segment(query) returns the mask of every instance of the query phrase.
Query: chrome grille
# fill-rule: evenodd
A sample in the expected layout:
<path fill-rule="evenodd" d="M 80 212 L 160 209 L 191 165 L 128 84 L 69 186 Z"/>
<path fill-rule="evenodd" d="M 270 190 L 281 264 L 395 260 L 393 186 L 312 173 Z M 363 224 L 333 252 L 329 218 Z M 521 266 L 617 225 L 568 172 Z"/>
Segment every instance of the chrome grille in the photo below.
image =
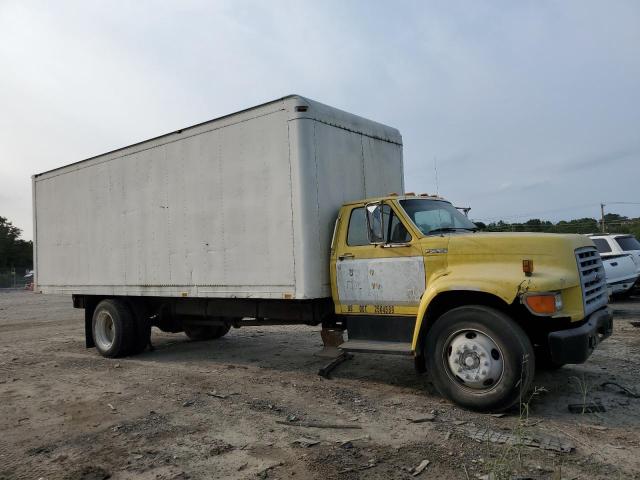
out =
<path fill-rule="evenodd" d="M 575 251 L 582 290 L 585 316 L 589 315 L 596 310 L 608 303 L 608 297 L 605 272 L 599 253 L 594 247 L 583 247 Z"/>

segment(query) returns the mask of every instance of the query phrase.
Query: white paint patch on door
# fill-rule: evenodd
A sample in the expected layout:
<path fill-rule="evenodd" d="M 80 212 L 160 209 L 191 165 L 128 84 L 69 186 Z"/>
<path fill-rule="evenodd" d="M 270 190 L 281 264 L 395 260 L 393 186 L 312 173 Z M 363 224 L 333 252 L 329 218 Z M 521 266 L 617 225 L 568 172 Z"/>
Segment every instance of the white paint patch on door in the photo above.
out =
<path fill-rule="evenodd" d="M 425 273 L 423 257 L 414 257 L 384 258 L 358 259 L 348 259 L 337 262 L 337 280 L 339 299 L 341 304 L 360 304 L 397 305 L 414 306 L 419 304 L 420 298 L 425 289 Z"/>

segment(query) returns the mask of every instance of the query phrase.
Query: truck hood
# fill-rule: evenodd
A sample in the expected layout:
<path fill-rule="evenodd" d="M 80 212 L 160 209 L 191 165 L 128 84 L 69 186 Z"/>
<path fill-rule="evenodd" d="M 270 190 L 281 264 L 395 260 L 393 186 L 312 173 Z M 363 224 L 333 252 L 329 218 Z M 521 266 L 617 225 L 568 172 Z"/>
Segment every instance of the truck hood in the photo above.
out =
<path fill-rule="evenodd" d="M 482 233 L 451 235 L 447 252 L 451 255 L 462 254 L 487 254 L 501 256 L 507 256 L 520 255 L 526 258 L 533 255 L 538 256 L 553 256 L 570 254 L 574 259 L 574 251 L 578 248 L 590 246 L 595 246 L 587 236 L 572 234 L 554 234 L 544 233 L 511 232 L 507 233 Z"/>
<path fill-rule="evenodd" d="M 595 246 L 587 236 L 578 235 L 531 233 L 465 233 L 449 235 L 445 237 L 425 237 L 421 240 L 427 268 L 432 270 L 432 284 L 437 282 L 448 290 L 474 290 L 486 292 L 497 296 L 509 304 L 517 300 L 519 295 L 529 292 L 562 292 L 564 307 L 557 315 L 577 321 L 584 318 L 584 313 L 581 278 L 578 269 L 578 253 L 585 247 L 595 250 Z M 523 260 L 531 260 L 533 264 L 533 275 L 526 275 L 523 270 Z"/>
<path fill-rule="evenodd" d="M 576 256 L 576 249 L 594 246 L 589 238 L 581 235 L 533 233 L 471 233 L 467 234 L 451 234 L 448 239 L 447 271 L 457 275 L 461 280 L 473 278 L 480 275 L 502 284 L 506 289 L 508 285 L 515 289 L 512 294 L 524 291 L 553 291 L 580 285 Z M 534 270 L 533 275 L 527 277 L 523 271 L 522 260 L 533 260 Z"/>

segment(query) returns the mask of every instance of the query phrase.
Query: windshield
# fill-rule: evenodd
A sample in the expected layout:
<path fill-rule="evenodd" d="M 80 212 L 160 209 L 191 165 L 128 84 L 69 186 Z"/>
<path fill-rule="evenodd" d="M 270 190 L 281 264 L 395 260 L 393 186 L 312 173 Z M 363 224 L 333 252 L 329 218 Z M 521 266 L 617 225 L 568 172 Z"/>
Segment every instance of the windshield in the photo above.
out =
<path fill-rule="evenodd" d="M 422 233 L 426 235 L 452 231 L 474 231 L 478 229 L 471 221 L 448 202 L 444 201 L 428 199 L 409 199 L 398 201 L 407 214 Z"/>

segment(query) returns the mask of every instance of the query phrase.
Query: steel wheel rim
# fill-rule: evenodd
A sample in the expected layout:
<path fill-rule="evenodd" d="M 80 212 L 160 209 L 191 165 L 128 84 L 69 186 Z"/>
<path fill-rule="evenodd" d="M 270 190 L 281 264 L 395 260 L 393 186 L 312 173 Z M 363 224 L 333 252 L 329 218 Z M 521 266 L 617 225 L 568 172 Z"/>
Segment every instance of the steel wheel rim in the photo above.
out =
<path fill-rule="evenodd" d="M 473 393 L 485 393 L 495 388 L 500 382 L 504 373 L 504 358 L 502 350 L 490 336 L 479 330 L 470 328 L 456 331 L 447 338 L 443 352 L 443 364 L 448 376 L 457 384 L 463 388 Z"/>
<path fill-rule="evenodd" d="M 105 351 L 110 349 L 113 344 L 115 336 L 115 325 L 112 317 L 110 313 L 106 311 L 101 311 L 98 315 L 95 326 L 95 340 L 101 350 Z"/>

